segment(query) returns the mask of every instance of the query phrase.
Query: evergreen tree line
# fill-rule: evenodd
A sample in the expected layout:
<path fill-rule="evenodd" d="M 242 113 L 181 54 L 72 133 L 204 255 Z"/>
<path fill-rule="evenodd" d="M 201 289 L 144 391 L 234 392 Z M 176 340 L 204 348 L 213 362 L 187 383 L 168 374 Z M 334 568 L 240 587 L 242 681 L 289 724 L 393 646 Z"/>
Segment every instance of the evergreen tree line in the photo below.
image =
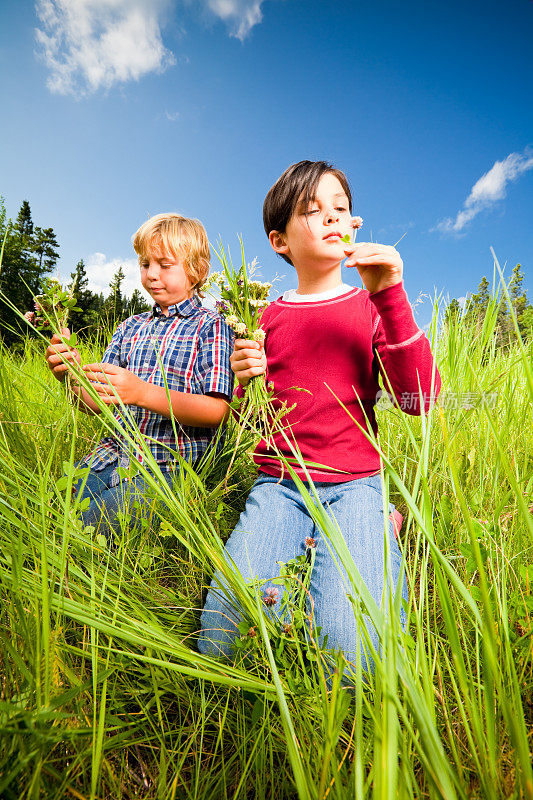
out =
<path fill-rule="evenodd" d="M 59 257 L 59 245 L 53 229 L 34 226 L 29 202 L 24 200 L 14 223 L 7 218 L 4 199 L 0 197 L 0 246 L 4 245 L 0 274 L 0 338 L 7 346 L 14 346 L 29 330 L 28 324 L 22 321 L 4 300 L 4 296 L 23 313 L 34 308 L 33 298 L 42 292 L 42 280 L 55 270 Z M 80 259 L 71 275 L 70 289 L 77 300 L 77 306 L 82 310 L 72 312 L 69 325 L 73 330 L 85 337 L 93 335 L 103 328 L 107 330 L 114 328 L 116 324 L 131 315 L 150 309 L 138 289 L 134 291 L 131 298 L 124 296 L 122 289 L 124 274 L 122 267 L 118 269 L 109 285 L 109 293 L 106 298 L 103 293 L 92 292 L 88 287 L 88 281 L 84 261 Z"/>
<path fill-rule="evenodd" d="M 516 331 L 510 311 L 509 304 L 504 292 L 490 292 L 488 279 L 484 275 L 479 284 L 477 292 L 468 295 L 463 309 L 456 298 L 452 299 L 446 309 L 445 322 L 462 317 L 467 323 L 471 323 L 480 330 L 483 326 L 484 319 L 488 312 L 496 314 L 496 343 L 498 347 L 507 348 L 516 340 Z M 521 264 L 517 264 L 512 271 L 507 287 L 511 305 L 515 314 L 521 338 L 525 341 L 533 337 L 533 306 L 529 303 L 526 291 L 523 286 L 524 276 Z"/>

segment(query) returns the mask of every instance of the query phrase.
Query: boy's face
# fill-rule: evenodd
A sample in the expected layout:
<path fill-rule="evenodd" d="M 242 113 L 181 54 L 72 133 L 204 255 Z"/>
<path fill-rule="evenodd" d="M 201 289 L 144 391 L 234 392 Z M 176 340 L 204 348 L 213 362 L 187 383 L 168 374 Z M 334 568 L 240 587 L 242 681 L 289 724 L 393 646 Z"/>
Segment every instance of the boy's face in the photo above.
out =
<path fill-rule="evenodd" d="M 160 307 L 164 315 L 168 315 L 168 307 L 191 297 L 192 293 L 191 283 L 184 269 L 182 261 L 173 256 L 158 252 L 153 252 L 141 264 L 141 283 L 152 298 Z"/>
<path fill-rule="evenodd" d="M 315 199 L 306 207 L 299 202 L 283 233 L 272 232 L 269 237 L 272 245 L 276 251 L 288 256 L 296 267 L 315 269 L 340 263 L 345 257 L 342 237 L 353 232 L 352 218 L 348 198 L 338 178 L 332 173 L 325 173 L 319 181 Z"/>

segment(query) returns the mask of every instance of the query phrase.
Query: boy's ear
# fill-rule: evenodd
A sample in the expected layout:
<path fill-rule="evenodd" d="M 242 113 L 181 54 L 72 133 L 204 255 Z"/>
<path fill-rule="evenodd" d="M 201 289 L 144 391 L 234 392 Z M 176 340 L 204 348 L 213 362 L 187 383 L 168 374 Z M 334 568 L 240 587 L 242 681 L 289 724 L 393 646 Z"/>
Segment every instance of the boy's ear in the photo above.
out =
<path fill-rule="evenodd" d="M 271 245 L 275 252 L 285 255 L 288 253 L 289 248 L 286 239 L 285 234 L 274 230 L 269 233 L 269 240 Z"/>

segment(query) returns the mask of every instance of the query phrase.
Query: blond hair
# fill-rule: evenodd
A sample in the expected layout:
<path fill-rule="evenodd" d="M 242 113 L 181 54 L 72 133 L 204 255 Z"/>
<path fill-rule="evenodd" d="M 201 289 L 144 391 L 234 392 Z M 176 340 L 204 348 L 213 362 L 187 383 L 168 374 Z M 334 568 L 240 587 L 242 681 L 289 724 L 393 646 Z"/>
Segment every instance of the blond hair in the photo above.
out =
<path fill-rule="evenodd" d="M 193 290 L 203 298 L 202 287 L 208 275 L 210 264 L 210 253 L 209 244 L 206 232 L 200 220 L 187 218 L 177 213 L 170 212 L 156 215 L 143 223 L 132 237 L 133 246 L 139 257 L 139 264 L 150 257 L 170 255 L 177 259 L 182 260 L 185 273 L 190 281 Z"/>

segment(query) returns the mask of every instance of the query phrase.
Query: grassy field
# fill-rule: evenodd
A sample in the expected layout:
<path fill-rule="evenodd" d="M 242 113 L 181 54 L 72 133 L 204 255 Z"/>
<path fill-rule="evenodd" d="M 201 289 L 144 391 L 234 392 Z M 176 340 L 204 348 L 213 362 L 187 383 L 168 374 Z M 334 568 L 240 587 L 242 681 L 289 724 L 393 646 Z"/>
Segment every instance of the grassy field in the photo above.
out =
<path fill-rule="evenodd" d="M 81 525 L 71 493 L 73 466 L 111 422 L 74 412 L 44 363 L 41 344 L 29 342 L 23 354 L 0 353 L 0 796 L 4 798 L 330 798 L 533 798 L 532 743 L 533 719 L 533 505 L 532 344 L 516 344 L 506 352 L 495 348 L 495 313 L 488 313 L 482 331 L 459 320 L 442 330 L 434 346 L 444 384 L 441 402 L 426 419 L 412 418 L 393 410 L 379 412 L 384 485 L 405 519 L 400 538 L 410 593 L 407 631 L 369 601 L 341 537 L 307 486 L 300 487 L 309 508 L 350 577 L 354 598 L 354 624 L 364 610 L 382 633 L 382 648 L 373 677 L 362 674 L 359 662 L 352 692 L 341 686 L 342 658 L 322 653 L 296 636 L 283 636 L 239 576 L 226 574 L 257 636 L 242 635 L 242 650 L 253 649 L 253 661 L 240 654 L 231 663 L 200 656 L 194 643 L 206 587 L 216 566 L 224 567 L 220 551 L 236 520 L 254 478 L 250 432 L 239 440 L 232 427 L 222 454 L 195 473 L 184 468 L 172 492 L 156 474 L 150 485 L 157 504 L 152 521 L 134 530 L 124 517 L 116 548 L 106 547 Z M 98 347 L 85 347 L 84 360 L 98 358 Z"/>

